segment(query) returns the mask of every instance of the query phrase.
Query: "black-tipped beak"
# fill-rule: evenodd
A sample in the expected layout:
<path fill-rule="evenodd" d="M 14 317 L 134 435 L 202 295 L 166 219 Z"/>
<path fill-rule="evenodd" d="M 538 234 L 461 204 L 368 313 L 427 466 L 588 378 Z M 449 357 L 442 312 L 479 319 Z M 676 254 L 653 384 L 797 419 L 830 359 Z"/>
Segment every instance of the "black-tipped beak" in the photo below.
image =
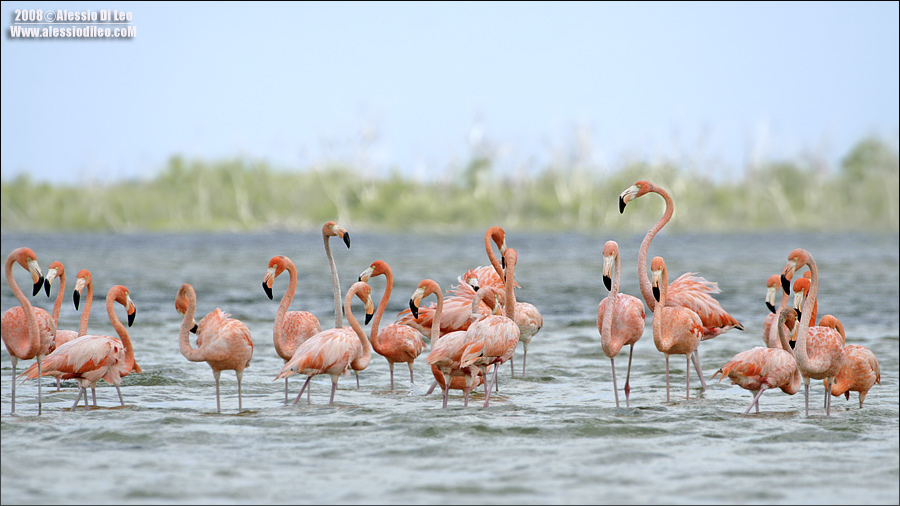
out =
<path fill-rule="evenodd" d="M 136 308 L 132 313 L 128 314 L 128 326 L 130 327 L 132 326 L 136 316 Z"/>
<path fill-rule="evenodd" d="M 50 282 L 45 279 L 43 285 L 44 283 L 44 288 L 47 296 L 50 297 L 50 290 L 51 292 Z"/>
<path fill-rule="evenodd" d="M 343 240 L 347 247 L 350 248 L 350 237 L 349 232 L 344 232 L 343 236 Z"/>
<path fill-rule="evenodd" d="M 793 340 L 789 342 L 790 347 L 792 350 L 795 349 L 796 343 L 796 342 L 797 341 Z"/>
<path fill-rule="evenodd" d="M 504 271 L 506 269 L 506 265 L 505 256 L 501 256 L 501 266 Z"/>
<path fill-rule="evenodd" d="M 783 288 L 785 294 L 790 294 L 790 282 L 784 274 L 782 274 L 781 277 L 782 288 Z"/>
<path fill-rule="evenodd" d="M 612 282 L 611 277 L 606 275 L 603 275 L 603 280 L 604 284 L 607 289 L 607 290 L 611 290 L 611 286 Z"/>
<path fill-rule="evenodd" d="M 412 299 L 409 302 L 409 306 L 414 319 L 418 319 L 418 307 L 414 302 Z"/>
<path fill-rule="evenodd" d="M 619 208 L 620 214 L 623 214 L 626 206 L 626 203 L 622 197 L 620 195 L 619 200 Z"/>
<path fill-rule="evenodd" d="M 653 286 L 652 290 L 654 298 L 658 303 L 660 299 L 660 290 L 658 286 Z"/>
<path fill-rule="evenodd" d="M 774 305 L 768 302 L 766 302 L 766 306 L 767 306 L 771 313 L 776 313 L 776 309 Z"/>
<path fill-rule="evenodd" d="M 196 334 L 198 329 L 198 324 L 197 326 L 196 322 L 190 330 L 190 332 Z"/>
<path fill-rule="evenodd" d="M 44 285 L 45 279 L 41 275 L 38 280 L 34 285 L 33 290 L 33 296 L 37 295 L 37 293 L 39 293 L 41 289 Z M 49 287 L 48 289 L 48 297 L 49 295 Z"/>
<path fill-rule="evenodd" d="M 365 325 L 368 325 L 370 322 L 372 318 L 374 313 L 368 313 L 367 311 L 365 321 Z"/>
<path fill-rule="evenodd" d="M 273 294 L 272 290 L 266 283 L 266 281 L 262 281 L 262 286 L 266 294 L 271 301 L 273 298 Z"/>
<path fill-rule="evenodd" d="M 799 310 L 795 309 L 797 316 L 798 321 L 802 316 L 802 312 Z"/>
<path fill-rule="evenodd" d="M 75 290 L 73 293 L 73 297 L 75 309 L 77 310 L 79 309 L 80 297 L 81 297 L 79 291 Z"/>

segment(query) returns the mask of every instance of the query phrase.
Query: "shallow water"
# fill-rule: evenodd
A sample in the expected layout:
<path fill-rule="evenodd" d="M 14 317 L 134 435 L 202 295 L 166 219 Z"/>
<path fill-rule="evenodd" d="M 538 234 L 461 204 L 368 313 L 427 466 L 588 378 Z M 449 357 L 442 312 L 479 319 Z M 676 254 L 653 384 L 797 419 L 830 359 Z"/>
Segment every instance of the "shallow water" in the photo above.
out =
<path fill-rule="evenodd" d="M 898 432 L 898 236 L 773 234 L 659 235 L 649 254 L 664 256 L 673 276 L 692 270 L 720 285 L 719 300 L 746 328 L 700 344 L 706 378 L 738 352 L 761 344 L 766 278 L 781 271 L 792 248 L 804 247 L 814 254 L 820 270 L 819 314 L 835 313 L 846 327 L 847 341 L 870 347 L 879 359 L 883 381 L 871 389 L 862 410 L 855 395 L 833 399 L 831 418 L 822 412 L 823 386 L 812 383 L 809 418 L 803 413 L 803 395 L 766 392 L 759 415 L 742 415 L 752 394 L 726 382 L 712 382 L 704 393 L 694 373 L 689 400 L 684 400 L 684 359 L 672 356 L 672 403 L 665 400 L 665 361 L 652 342 L 651 314 L 634 352 L 631 408 L 615 408 L 609 361 L 602 353 L 595 321 L 597 305 L 607 293 L 600 276 L 604 241 L 618 239 L 623 257 L 622 292 L 638 296 L 636 257 L 641 237 L 509 233 L 507 242 L 519 252 L 517 297 L 540 308 L 545 324 L 529 346 L 526 376 L 511 378 L 508 363 L 501 368 L 500 391 L 485 410 L 480 390 L 466 409 L 455 390 L 445 411 L 438 394 L 422 395 L 432 379 L 423 354 L 416 362 L 414 389 L 402 364 L 396 367 L 396 392 L 390 392 L 387 362 L 376 354 L 356 385 L 352 375 L 341 378 L 333 407 L 327 404 L 331 378 L 319 375 L 312 381 L 312 404 L 284 405 L 283 381 L 272 381 L 283 365 L 272 346 L 272 322 L 287 279 L 275 281 L 276 301 L 268 300 L 260 286 L 269 260 L 276 253 L 292 257 L 301 274 L 293 308 L 314 311 L 326 329 L 334 324 L 331 285 L 320 234 L 310 233 L 115 235 L 93 234 L 2 234 L 2 257 L 18 246 L 32 247 L 44 272 L 54 259 L 65 263 L 68 277 L 59 328 L 78 329 L 71 294 L 78 269 L 91 269 L 96 289 L 90 333 L 113 334 L 103 308 L 106 290 L 114 283 L 129 287 L 138 315 L 130 332 L 143 373 L 123 379 L 124 408 L 112 387 L 100 383 L 97 409 L 70 411 L 77 389 L 68 381 L 58 393 L 52 380 L 43 379 L 44 413 L 36 417 L 37 383 L 31 379 L 17 387 L 16 415 L 9 415 L 11 363 L 2 349 L 2 503 L 517 503 L 898 503 Z M 468 268 L 486 264 L 481 233 L 370 235 L 351 228 L 352 248 L 331 242 L 344 291 L 373 260 L 384 259 L 394 268 L 396 287 L 383 324 L 392 322 L 422 278 L 431 277 L 448 290 Z M 222 415 L 216 415 L 214 382 L 208 365 L 188 362 L 178 350 L 179 315 L 174 309 L 174 296 L 182 282 L 192 282 L 198 295 L 198 318 L 218 306 L 249 325 L 256 347 L 243 381 L 243 412 L 238 413 L 235 374 L 222 373 Z M 18 305 L 7 287 L 2 288 L 2 310 Z M 617 359 L 619 388 L 623 387 L 627 350 Z M 42 293 L 30 300 L 49 311 L 53 302 Z M 384 278 L 373 279 L 373 293 L 380 297 Z M 302 383 L 295 375 L 289 384 L 293 398 Z M 28 275 L 17 267 L 16 280 L 27 287 Z M 521 372 L 521 344 L 514 361 Z"/>

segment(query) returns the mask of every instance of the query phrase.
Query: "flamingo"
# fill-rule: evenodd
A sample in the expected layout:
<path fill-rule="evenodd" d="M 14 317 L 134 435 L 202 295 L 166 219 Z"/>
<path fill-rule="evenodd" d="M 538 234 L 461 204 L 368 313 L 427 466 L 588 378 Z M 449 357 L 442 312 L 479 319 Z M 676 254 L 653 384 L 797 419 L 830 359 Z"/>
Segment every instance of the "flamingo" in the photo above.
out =
<path fill-rule="evenodd" d="M 332 276 L 335 311 L 335 328 L 339 329 L 343 327 L 343 316 L 341 302 L 340 284 L 337 270 L 334 258 L 331 250 L 329 241 L 330 237 L 340 237 L 349 250 L 350 247 L 350 235 L 345 229 L 333 221 L 329 221 L 324 224 L 322 231 L 325 251 L 329 262 Z"/>
<path fill-rule="evenodd" d="M 486 379 L 487 374 L 486 370 L 492 363 L 494 367 L 491 383 L 486 389 L 486 395 L 484 407 L 488 407 L 491 389 L 496 385 L 498 367 L 513 356 L 519 340 L 520 330 L 514 319 L 516 298 L 514 292 L 515 276 L 514 272 L 517 259 L 516 249 L 507 248 L 504 255 L 505 265 L 505 307 L 506 315 L 491 315 L 474 322 L 466 331 L 469 344 L 463 351 L 459 366 L 463 368 L 473 365 L 477 366 Z"/>
<path fill-rule="evenodd" d="M 393 289 L 393 277 L 391 268 L 387 263 L 381 260 L 377 260 L 361 273 L 358 280 L 366 283 L 374 276 L 384 275 L 386 279 L 386 287 L 377 312 L 374 316 L 370 333 L 370 342 L 375 352 L 385 357 L 389 365 L 391 382 L 391 391 L 394 391 L 394 362 L 407 363 L 410 375 L 410 383 L 414 384 L 413 368 L 415 359 L 422 353 L 425 347 L 425 343 L 419 331 L 407 325 L 396 322 L 389 324 L 379 332 L 379 324 Z"/>
<path fill-rule="evenodd" d="M 324 373 L 330 375 L 332 380 L 331 396 L 329 404 L 333 404 L 338 378 L 354 363 L 368 363 L 371 357 L 371 346 L 363 329 L 351 312 L 351 304 L 354 294 L 366 305 L 366 325 L 371 320 L 374 310 L 371 295 L 371 287 L 364 282 L 355 282 L 346 293 L 344 305 L 350 329 L 344 327 L 325 330 L 313 336 L 299 346 L 293 356 L 284 366 L 275 379 L 282 379 L 294 374 L 304 374 L 308 377 L 293 404 L 296 404 L 313 376 Z"/>
<path fill-rule="evenodd" d="M 179 335 L 179 345 L 182 355 L 188 360 L 194 362 L 207 362 L 212 369 L 216 385 L 217 413 L 221 413 L 220 400 L 220 375 L 222 370 L 234 370 L 237 378 L 239 405 L 239 412 L 242 411 L 241 381 L 244 369 L 249 366 L 253 351 L 253 344 L 250 331 L 243 322 L 229 317 L 230 315 L 217 308 L 202 318 L 198 325 L 195 321 L 196 297 L 194 289 L 189 283 L 183 283 L 176 296 L 175 308 L 183 317 Z M 197 348 L 192 347 L 189 340 L 189 333 L 193 330 L 197 335 Z"/>
<path fill-rule="evenodd" d="M 859 406 L 863 408 L 863 402 L 869 389 L 875 384 L 880 384 L 880 366 L 873 352 L 864 346 L 852 344 L 843 347 L 841 367 L 835 377 L 831 392 L 832 396 L 838 397 L 843 394 L 849 401 L 850 391 L 857 391 L 859 395 Z M 846 335 L 842 323 L 835 317 L 829 314 L 822 317 L 819 322 L 819 326 L 833 328 L 845 339 Z"/>
<path fill-rule="evenodd" d="M 127 288 L 121 285 L 113 285 L 106 296 L 106 307 L 109 318 L 119 338 L 100 335 L 83 335 L 58 347 L 46 357 L 43 372 L 40 371 L 33 365 L 19 376 L 33 379 L 43 375 L 50 375 L 66 379 L 75 379 L 79 385 L 79 392 L 71 409 L 76 408 L 83 393 L 85 397 L 85 409 L 88 409 L 86 388 L 90 386 L 93 390 L 100 378 L 116 387 L 121 406 L 125 406 L 120 389 L 121 379 L 132 372 L 140 373 L 142 369 L 135 363 L 133 346 L 126 328 L 117 317 L 114 306 L 116 302 L 125 307 L 128 317 L 128 326 L 132 326 L 136 313 L 136 309 Z"/>
<path fill-rule="evenodd" d="M 799 391 L 802 380 L 796 361 L 790 349 L 786 330 L 794 327 L 796 323 L 796 311 L 792 308 L 782 308 L 778 314 L 778 321 L 773 325 L 781 342 L 780 347 L 756 347 L 737 354 L 727 363 L 713 374 L 712 378 L 721 373 L 720 381 L 727 376 L 735 384 L 754 393 L 753 400 L 744 412 L 746 415 L 756 404 L 756 412 L 759 413 L 759 400 L 766 389 L 779 388 L 790 396 Z"/>
<path fill-rule="evenodd" d="M 620 407 L 616 382 L 614 360 L 623 346 L 630 345 L 629 359 L 625 387 L 626 406 L 629 407 L 630 384 L 629 383 L 634 344 L 642 337 L 645 324 L 645 315 L 644 306 L 641 300 L 631 295 L 618 293 L 620 281 L 620 261 L 618 244 L 611 240 L 606 242 L 602 251 L 603 259 L 603 281 L 609 291 L 609 295 L 598 304 L 597 325 L 601 338 L 601 344 L 604 354 L 610 358 L 616 403 L 616 408 Z"/>
<path fill-rule="evenodd" d="M 321 331 L 321 325 L 318 319 L 313 313 L 306 311 L 288 311 L 296 291 L 298 276 L 295 264 L 287 256 L 277 255 L 270 259 L 267 270 L 262 283 L 263 288 L 270 301 L 273 297 L 272 289 L 275 279 L 283 272 L 287 270 L 289 274 L 289 284 L 278 308 L 273 326 L 273 340 L 276 353 L 286 362 L 291 358 L 299 345 Z M 288 379 L 285 377 L 285 404 L 288 404 Z"/>
<path fill-rule="evenodd" d="M 711 339 L 733 328 L 744 330 L 743 326 L 720 306 L 719 302 L 710 295 L 720 293 L 718 285 L 690 272 L 680 275 L 669 287 L 671 291 L 668 301 L 670 306 L 687 307 L 699 315 L 703 326 L 701 340 Z M 652 312 L 655 308 L 656 302 L 652 294 L 646 266 L 649 247 L 652 240 L 671 218 L 674 212 L 674 202 L 666 190 L 646 180 L 636 182 L 619 195 L 619 209 L 622 214 L 627 203 L 648 193 L 656 193 L 663 197 L 666 205 L 665 212 L 655 225 L 647 232 L 640 246 L 638 262 L 638 273 L 641 292 L 645 302 Z M 706 388 L 705 380 L 700 372 L 701 368 L 699 352 L 695 351 L 693 355 L 694 364 L 700 378 L 702 389 Z"/>
<path fill-rule="evenodd" d="M 804 302 L 808 295 L 811 285 L 810 277 L 805 275 L 809 273 L 808 271 L 804 272 L 804 277 L 797 279 L 794 283 L 793 288 L 795 295 L 793 307 L 799 311 L 804 307 Z M 817 317 L 817 300 L 812 304 L 811 313 L 811 317 L 810 322 L 814 324 Z M 843 333 L 843 328 L 841 325 L 840 329 L 832 327 L 840 333 Z"/>
<path fill-rule="evenodd" d="M 668 275 L 665 263 L 662 257 L 653 257 L 651 264 L 653 294 L 657 303 L 653 312 L 653 331 L 654 343 L 659 351 L 664 353 L 666 361 L 667 402 L 670 402 L 669 387 L 669 354 L 686 354 L 687 362 L 686 374 L 687 380 L 687 392 L 686 399 L 689 399 L 690 368 L 691 356 L 699 345 L 703 331 L 703 324 L 698 314 L 689 308 L 681 306 L 667 306 Z M 695 361 L 699 376 L 703 377 L 699 364 Z"/>
<path fill-rule="evenodd" d="M 802 307 L 799 327 L 796 338 L 795 355 L 804 383 L 806 415 L 809 416 L 809 387 L 810 379 L 824 379 L 826 387 L 825 407 L 827 416 L 830 416 L 830 407 L 831 387 L 834 378 L 841 366 L 843 347 L 843 339 L 837 331 L 830 327 L 810 326 L 813 310 L 816 305 L 816 298 L 818 287 L 818 270 L 813 256 L 805 249 L 795 249 L 788 256 L 788 261 L 782 274 L 782 286 L 786 293 L 790 287 L 790 281 L 797 269 L 807 266 L 811 272 L 810 288 Z"/>
<path fill-rule="evenodd" d="M 431 328 L 432 349 L 427 359 L 435 378 L 435 385 L 440 384 L 443 394 L 443 408 L 447 407 L 449 390 L 453 388 L 465 390 L 465 406 L 467 406 L 470 390 L 483 382 L 484 378 L 477 366 L 461 367 L 460 363 L 463 351 L 468 347 L 467 331 L 455 331 L 439 335 L 444 302 L 444 297 L 438 284 L 429 278 L 420 282 L 410 299 L 409 305 L 412 315 L 416 317 L 423 298 L 433 294 L 437 297 L 437 305 L 434 314 L 434 324 Z M 488 294 L 497 295 L 496 287 L 488 286 L 478 291 L 471 304 L 471 312 L 481 317 L 477 307 Z M 495 309 L 499 309 L 499 304 L 493 299 Z"/>
<path fill-rule="evenodd" d="M 59 278 L 60 284 L 51 314 L 56 330 L 50 352 L 58 346 L 79 336 L 76 331 L 59 329 L 59 318 L 66 281 L 64 265 L 58 261 L 54 261 L 48 267 L 47 275 L 45 277 L 44 286 L 47 297 L 50 297 L 52 283 L 54 279 Z M 56 381 L 58 391 L 61 387 L 61 380 L 57 376 Z"/>
<path fill-rule="evenodd" d="M 789 299 L 788 294 L 782 293 L 781 301 L 778 307 L 774 305 L 776 296 L 780 286 L 780 275 L 775 274 L 769 277 L 767 281 L 767 291 L 765 299 L 768 309 L 772 312 L 766 316 L 763 326 L 763 341 L 768 348 L 782 348 L 783 345 L 778 335 L 778 329 L 773 324 L 777 318 L 780 311 L 786 307 Z"/>
<path fill-rule="evenodd" d="M 45 281 L 33 250 L 26 247 L 20 247 L 10 252 L 5 263 L 5 275 L 10 288 L 20 305 L 5 311 L 0 322 L 0 334 L 10 356 L 12 366 L 11 407 L 11 414 L 15 414 L 15 387 L 16 369 L 18 360 L 29 360 L 36 357 L 37 370 L 41 370 L 42 359 L 50 350 L 55 332 L 55 325 L 49 313 L 41 308 L 33 307 L 14 279 L 12 268 L 16 262 L 30 273 L 34 284 L 32 296 L 36 295 Z M 41 385 L 38 381 L 38 414 L 41 415 Z"/>

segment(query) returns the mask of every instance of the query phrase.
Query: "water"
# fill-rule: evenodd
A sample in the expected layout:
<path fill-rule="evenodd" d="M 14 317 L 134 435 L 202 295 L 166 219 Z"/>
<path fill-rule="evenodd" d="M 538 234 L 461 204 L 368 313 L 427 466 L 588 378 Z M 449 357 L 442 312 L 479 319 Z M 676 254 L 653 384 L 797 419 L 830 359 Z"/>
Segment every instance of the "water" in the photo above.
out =
<path fill-rule="evenodd" d="M 78 329 L 71 294 L 78 269 L 91 269 L 96 289 L 90 333 L 112 334 L 103 308 L 105 293 L 113 283 L 129 287 L 138 315 L 130 332 L 143 373 L 125 377 L 122 392 L 127 406 L 120 408 L 114 389 L 101 382 L 98 392 L 99 409 L 70 411 L 77 390 L 68 382 L 58 393 L 49 377 L 43 381 L 44 413 L 36 416 L 37 382 L 29 380 L 17 388 L 17 414 L 9 415 L 11 366 L 5 347 L 2 353 L 2 503 L 470 503 L 898 503 L 898 237 L 861 235 L 666 235 L 655 238 L 650 255 L 663 255 L 672 274 L 695 271 L 721 285 L 720 303 L 747 327 L 703 343 L 700 348 L 706 377 L 737 353 L 761 344 L 766 278 L 781 271 L 792 248 L 804 247 L 814 254 L 820 268 L 819 314 L 835 313 L 846 327 L 848 341 L 870 347 L 881 362 L 882 384 L 873 386 L 861 411 L 854 391 L 849 401 L 835 397 L 830 419 L 822 412 L 823 386 L 812 384 L 810 417 L 803 414 L 803 396 L 766 392 L 759 415 L 742 416 L 752 394 L 724 381 L 701 393 L 696 375 L 691 378 L 691 400 L 684 400 L 684 361 L 672 357 L 672 403 L 666 403 L 664 358 L 653 346 L 650 314 L 643 337 L 634 350 L 631 408 L 615 408 L 609 363 L 601 350 L 595 321 L 597 304 L 607 293 L 600 278 L 603 242 L 618 239 L 623 257 L 622 292 L 638 295 L 636 257 L 641 236 L 509 233 L 507 242 L 518 250 L 518 297 L 542 310 L 545 325 L 530 345 L 526 378 L 511 378 L 508 363 L 502 367 L 500 389 L 486 410 L 479 390 L 467 409 L 455 390 L 444 410 L 438 394 L 422 395 L 432 379 L 423 355 L 416 361 L 416 388 L 410 389 L 404 365 L 397 366 L 397 392 L 390 392 L 387 361 L 375 354 L 357 390 L 352 375 L 341 378 L 333 407 L 327 404 L 331 378 L 321 375 L 312 381 L 312 405 L 284 406 L 283 382 L 272 380 L 283 365 L 272 345 L 272 323 L 287 277 L 276 281 L 276 300 L 270 301 L 260 287 L 269 258 L 278 253 L 293 258 L 301 274 L 293 308 L 313 311 L 327 329 L 334 322 L 330 278 L 320 235 L 312 233 L 124 235 L 2 234 L 2 255 L 23 244 L 34 249 L 44 272 L 53 260 L 65 262 L 68 278 L 59 328 Z M 344 291 L 373 260 L 384 259 L 395 269 L 396 286 L 384 323 L 392 322 L 422 278 L 431 277 L 447 290 L 467 268 L 487 264 L 480 233 L 373 235 L 351 228 L 352 248 L 332 242 Z M 182 282 L 192 282 L 198 294 L 198 316 L 220 307 L 248 325 L 255 343 L 253 359 L 243 378 L 243 413 L 238 413 L 234 373 L 222 373 L 222 415 L 215 414 L 214 382 L 207 364 L 187 362 L 178 350 L 179 316 L 174 309 L 174 297 Z M 2 310 L 16 305 L 8 287 L 2 287 Z M 619 358 L 619 387 L 623 387 L 627 351 Z M 52 301 L 41 294 L 31 299 L 48 310 Z M 373 291 L 380 298 L 384 278 L 373 279 Z M 19 286 L 28 286 L 28 275 L 17 267 Z M 293 397 L 302 383 L 295 375 L 290 382 Z M 521 369 L 521 344 L 514 363 Z"/>

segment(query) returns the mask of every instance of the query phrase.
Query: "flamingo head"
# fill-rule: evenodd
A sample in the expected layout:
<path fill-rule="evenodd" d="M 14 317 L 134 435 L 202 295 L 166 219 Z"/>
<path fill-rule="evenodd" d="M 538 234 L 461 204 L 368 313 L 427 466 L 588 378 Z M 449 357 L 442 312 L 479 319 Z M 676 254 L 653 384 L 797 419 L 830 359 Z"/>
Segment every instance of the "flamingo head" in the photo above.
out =
<path fill-rule="evenodd" d="M 776 313 L 776 309 L 775 302 L 777 293 L 780 283 L 780 276 L 776 274 L 769 277 L 766 284 L 767 290 L 765 300 L 766 305 L 772 313 Z"/>
<path fill-rule="evenodd" d="M 275 255 L 269 262 L 268 267 L 262 283 L 263 290 L 271 301 L 273 298 L 273 293 L 272 291 L 275 279 L 287 268 L 289 263 L 292 263 L 289 258 L 282 255 Z"/>
<path fill-rule="evenodd" d="M 793 308 L 799 312 L 797 313 L 802 315 L 801 311 L 810 288 L 810 278 L 803 277 L 796 280 L 794 283 L 793 289 L 795 293 Z"/>
<path fill-rule="evenodd" d="M 614 241 L 611 240 L 606 242 L 602 251 L 603 259 L 603 264 L 602 273 L 604 284 L 608 290 L 611 290 L 612 282 L 612 273 L 614 266 L 616 257 L 618 256 L 618 244 Z"/>
<path fill-rule="evenodd" d="M 53 261 L 48 267 L 48 273 L 45 278 L 44 283 L 44 288 L 47 296 L 50 297 L 51 287 L 54 278 L 64 276 L 65 269 L 62 263 L 58 261 Z"/>
<path fill-rule="evenodd" d="M 196 296 L 192 286 L 188 283 L 184 283 L 179 290 L 176 296 L 175 303 L 176 311 L 180 314 L 184 315 L 187 311 L 192 301 L 194 301 Z M 196 321 L 192 321 L 193 325 L 189 332 L 196 333 L 198 328 Z"/>
<path fill-rule="evenodd" d="M 499 226 L 491 226 L 486 233 L 486 245 L 488 245 L 488 239 L 494 242 L 500 250 L 501 266 L 504 270 L 506 268 L 504 255 L 507 249 L 505 230 Z"/>
<path fill-rule="evenodd" d="M 348 304 L 351 296 L 355 293 L 360 300 L 364 303 L 366 315 L 365 322 L 366 326 L 371 320 L 374 313 L 374 304 L 371 297 L 371 288 L 366 282 L 357 282 L 353 284 L 348 292 Z"/>
<path fill-rule="evenodd" d="M 418 310 L 421 304 L 422 299 L 432 294 L 440 294 L 440 287 L 433 279 L 425 279 L 420 282 L 410 298 L 409 306 L 414 319 L 418 319 Z"/>
<path fill-rule="evenodd" d="M 619 206 L 620 214 L 624 213 L 624 210 L 627 203 L 634 199 L 642 196 L 650 191 L 652 187 L 651 183 L 644 180 L 639 180 L 620 194 L 619 199 Z"/>
<path fill-rule="evenodd" d="M 373 277 L 381 275 L 385 275 L 390 272 L 390 268 L 387 263 L 381 260 L 376 260 L 365 270 L 359 275 L 358 281 L 367 282 Z"/>
<path fill-rule="evenodd" d="M 92 277 L 90 271 L 83 269 L 77 274 L 75 286 L 73 293 L 73 300 L 76 311 L 79 309 L 80 300 L 84 289 L 92 284 Z"/>
<path fill-rule="evenodd" d="M 794 273 L 799 269 L 806 265 L 809 260 L 809 253 L 805 250 L 799 248 L 792 251 L 788 256 L 788 261 L 784 269 L 781 277 L 783 289 L 785 293 L 790 293 L 790 282 L 792 279 Z"/>
<path fill-rule="evenodd" d="M 661 294 L 660 293 L 660 287 L 666 268 L 664 261 L 662 257 L 656 256 L 651 262 L 651 266 L 652 280 L 651 280 L 653 295 L 657 302 L 659 302 Z"/>
<path fill-rule="evenodd" d="M 341 238 L 348 248 L 350 248 L 350 236 L 348 231 L 333 221 L 327 221 L 323 227 L 323 236 L 328 237 L 337 236 Z"/>
<path fill-rule="evenodd" d="M 115 285 L 110 290 L 108 297 L 112 297 L 117 302 L 121 304 L 126 308 L 126 312 L 128 316 L 128 326 L 131 327 L 136 315 L 136 309 L 127 288 L 121 285 Z"/>
<path fill-rule="evenodd" d="M 44 278 L 41 270 L 37 262 L 36 255 L 30 248 L 24 247 L 20 247 L 10 253 L 9 257 L 19 264 L 24 268 L 30 272 L 34 284 L 33 289 L 33 296 L 39 292 L 44 283 Z"/>

